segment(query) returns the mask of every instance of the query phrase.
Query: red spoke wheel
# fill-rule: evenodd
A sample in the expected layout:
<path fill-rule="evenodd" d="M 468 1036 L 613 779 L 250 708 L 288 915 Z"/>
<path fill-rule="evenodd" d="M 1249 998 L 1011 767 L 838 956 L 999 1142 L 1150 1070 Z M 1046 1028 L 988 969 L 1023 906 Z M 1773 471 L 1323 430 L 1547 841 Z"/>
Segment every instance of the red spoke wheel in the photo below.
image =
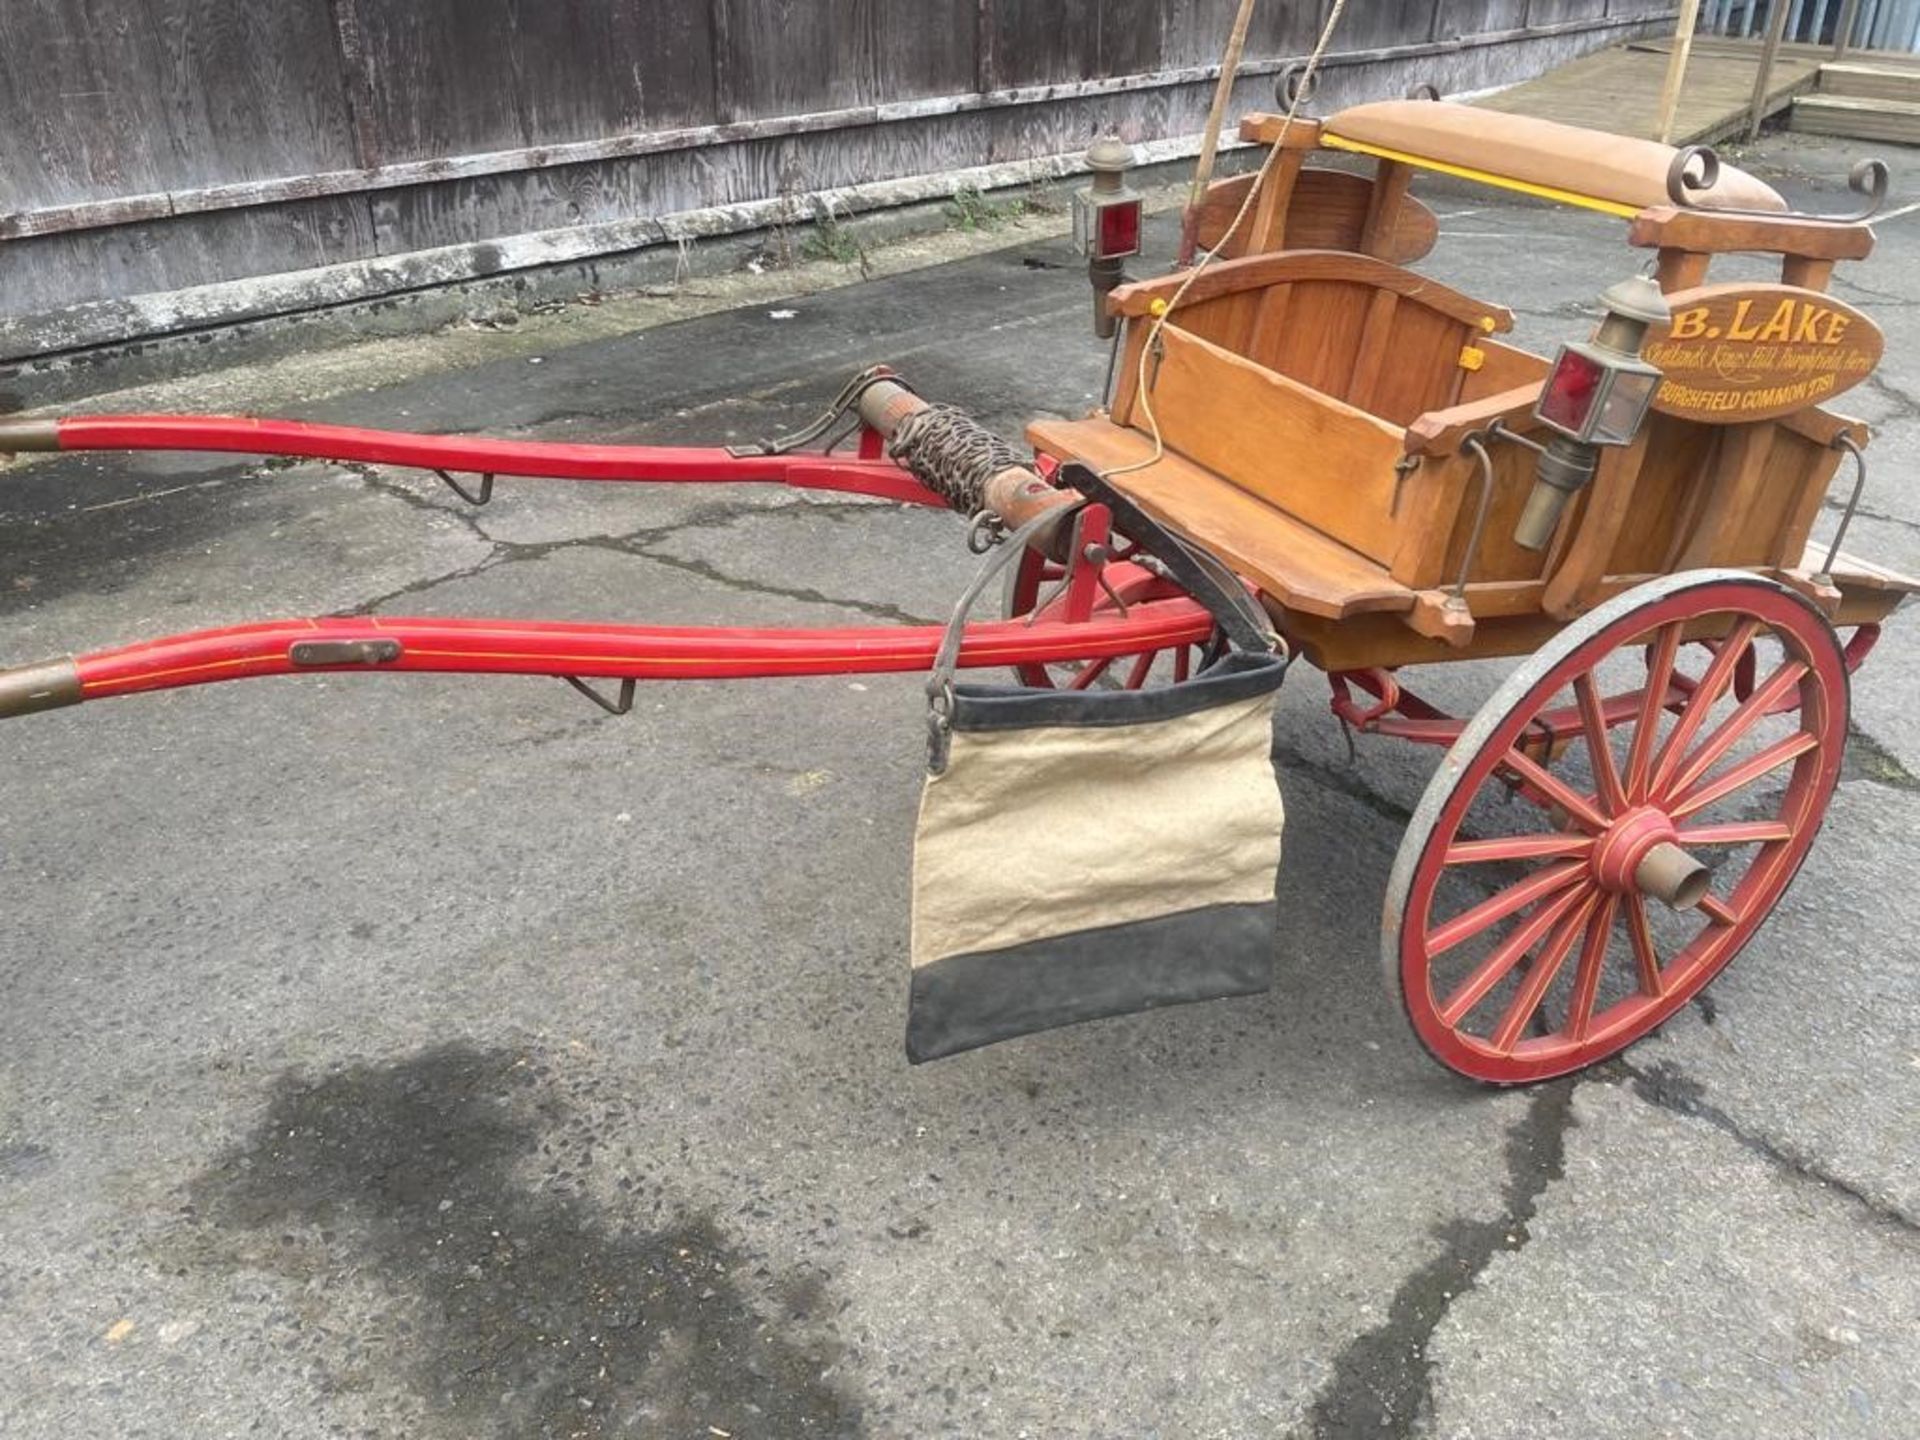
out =
<path fill-rule="evenodd" d="M 1510 675 L 1453 746 L 1415 813 L 1390 878 L 1383 933 L 1383 965 L 1419 1041 L 1441 1064 L 1489 1084 L 1528 1084 L 1595 1064 L 1649 1034 L 1697 995 L 1747 944 L 1792 881 L 1814 840 L 1837 781 L 1849 723 L 1848 663 L 1831 626 L 1807 600 L 1773 581 L 1740 571 L 1699 571 L 1668 577 L 1624 593 L 1570 626 Z M 1744 655 L 1768 657 L 1736 685 Z"/>
<path fill-rule="evenodd" d="M 1202 647 L 1186 646 L 1086 662 L 1021 664 L 1013 667 L 1021 684 L 1036 688 L 1083 689 L 1096 685 L 1139 690 L 1152 683 L 1183 680 L 1202 665 Z M 1068 604 L 1065 567 L 1030 548 L 1008 572 L 1004 615 L 1012 620 L 1038 614 L 1043 619 L 1066 618 Z M 1115 596 L 1124 606 L 1181 595 L 1183 591 L 1140 566 L 1122 560 L 1105 566 L 1105 579 L 1112 592 L 1097 591 L 1091 613 L 1094 618 L 1111 618 L 1119 609 Z"/>

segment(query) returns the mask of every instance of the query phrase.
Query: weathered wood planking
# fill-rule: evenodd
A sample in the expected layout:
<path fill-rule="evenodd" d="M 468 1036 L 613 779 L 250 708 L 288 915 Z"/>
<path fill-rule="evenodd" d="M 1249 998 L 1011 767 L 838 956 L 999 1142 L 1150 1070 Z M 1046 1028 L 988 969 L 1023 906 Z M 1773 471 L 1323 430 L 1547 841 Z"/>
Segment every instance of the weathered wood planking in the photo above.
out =
<path fill-rule="evenodd" d="M 528 0 L 0 0 L 0 238 L 9 359 L 150 334 L 148 323 L 67 325 L 63 310 L 145 295 L 129 313 L 217 324 L 225 302 L 205 298 L 263 277 L 434 248 L 433 274 L 488 273 L 487 253 L 518 239 L 517 255 L 606 253 L 650 242 L 652 217 L 711 210 L 699 233 L 763 224 L 780 197 L 1037 159 L 1046 174 L 1109 126 L 1138 142 L 1198 132 L 1235 0 Z M 1330 57 L 1319 108 L 1399 92 L 1414 78 L 1451 89 L 1496 83 L 1582 51 L 1623 26 L 1615 17 L 1528 29 L 1519 1 L 1352 4 Z M 1274 74 L 1313 45 L 1329 0 L 1268 0 L 1257 9 L 1235 110 L 1270 106 Z M 332 303 L 400 285 L 405 265 L 351 281 L 316 276 L 314 298 Z M 236 290 L 236 319 L 264 314 Z M 199 287 L 203 293 L 179 309 L 169 292 Z M 272 281 L 262 293 L 291 298 L 297 290 Z M 1611 0 L 1615 16 L 1643 0 Z"/>
<path fill-rule="evenodd" d="M 344 196 L 186 218 L 156 220 L 119 227 L 106 234 L 91 232 L 36 237 L 0 243 L 0 321 L 33 315 L 45 308 L 47 294 L 59 295 L 67 307 L 118 297 L 162 294 L 212 283 L 232 274 L 258 275 L 313 268 L 376 256 L 374 228 L 365 196 Z"/>
<path fill-rule="evenodd" d="M 606 0 L 334 0 L 357 15 L 363 52 L 356 61 L 372 105 L 371 123 L 384 162 L 592 139 L 603 135 L 710 122 L 716 118 L 711 27 L 699 5 L 611 3 Z"/>
<path fill-rule="evenodd" d="M 0 211 L 134 195 L 144 191 L 354 166 L 355 160 L 344 85 L 325 0 L 5 0 L 0 12 Z"/>

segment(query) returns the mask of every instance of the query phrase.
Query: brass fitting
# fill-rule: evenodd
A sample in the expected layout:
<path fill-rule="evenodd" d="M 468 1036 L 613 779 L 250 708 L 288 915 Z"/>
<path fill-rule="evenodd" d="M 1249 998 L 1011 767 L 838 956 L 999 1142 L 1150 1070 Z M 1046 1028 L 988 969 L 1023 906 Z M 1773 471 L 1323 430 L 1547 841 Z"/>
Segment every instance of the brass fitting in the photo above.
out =
<path fill-rule="evenodd" d="M 71 657 L 0 671 L 0 719 L 78 704 L 84 699 L 78 667 Z"/>
<path fill-rule="evenodd" d="M 0 418 L 0 468 L 5 468 L 17 453 L 33 451 L 54 451 L 59 449 L 58 422 L 50 419 Z"/>

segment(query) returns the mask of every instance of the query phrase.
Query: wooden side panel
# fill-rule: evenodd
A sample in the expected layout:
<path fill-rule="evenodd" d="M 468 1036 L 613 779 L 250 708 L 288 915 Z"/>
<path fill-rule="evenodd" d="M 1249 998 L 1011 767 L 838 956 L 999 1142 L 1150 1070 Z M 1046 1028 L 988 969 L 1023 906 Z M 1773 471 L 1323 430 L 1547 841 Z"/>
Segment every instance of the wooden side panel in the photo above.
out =
<path fill-rule="evenodd" d="M 1375 185 L 1369 176 L 1344 171 L 1307 167 L 1298 174 L 1288 208 L 1282 248 L 1359 251 Z M 1410 264 L 1429 253 L 1438 238 L 1438 222 L 1430 208 L 1408 196 L 1393 211 L 1393 224 L 1376 255 L 1398 264 Z M 1201 247 L 1217 246 L 1256 177 L 1249 174 L 1213 182 L 1202 205 L 1198 236 Z M 1264 248 L 1248 243 L 1254 232 L 1252 215 L 1225 254 L 1231 259 Z"/>
<path fill-rule="evenodd" d="M 1171 327 L 1162 336 L 1165 349 L 1152 390 L 1153 403 L 1167 446 L 1369 557 L 1385 563 L 1394 548 L 1394 465 L 1402 452 L 1401 432 L 1336 401 L 1304 391 L 1299 385 Z"/>
<path fill-rule="evenodd" d="M 1344 397 L 1352 378 L 1360 340 L 1376 291 L 1370 286 L 1343 281 L 1294 284 L 1285 325 L 1264 340 L 1268 348 L 1251 358 L 1263 366 L 1331 396 Z"/>
<path fill-rule="evenodd" d="M 1467 372 L 1460 367 L 1460 355 L 1472 332 L 1456 320 L 1405 302 L 1399 308 L 1388 346 L 1390 357 L 1365 409 L 1403 426 L 1424 413 L 1450 406 L 1458 402 Z"/>
<path fill-rule="evenodd" d="M 1645 456 L 1603 574 L 1663 573 L 1671 567 L 1684 523 L 1700 499 L 1701 486 L 1709 475 L 1719 438 L 1715 428 L 1654 413 L 1647 422 Z"/>
<path fill-rule="evenodd" d="M 1467 403 L 1543 380 L 1551 366 L 1545 357 L 1482 336 L 1473 343 L 1486 357 L 1480 370 L 1467 372 L 1461 384 L 1460 403 Z"/>
<path fill-rule="evenodd" d="M 1710 476 L 1704 481 L 1709 497 L 1687 538 L 1681 563 L 1689 567 L 1713 565 L 1750 566 L 1794 565 L 1802 556 L 1819 503 L 1807 504 L 1809 497 L 1823 497 L 1841 456 L 1839 452 L 1818 444 L 1778 424 L 1763 422 L 1724 430 Z"/>

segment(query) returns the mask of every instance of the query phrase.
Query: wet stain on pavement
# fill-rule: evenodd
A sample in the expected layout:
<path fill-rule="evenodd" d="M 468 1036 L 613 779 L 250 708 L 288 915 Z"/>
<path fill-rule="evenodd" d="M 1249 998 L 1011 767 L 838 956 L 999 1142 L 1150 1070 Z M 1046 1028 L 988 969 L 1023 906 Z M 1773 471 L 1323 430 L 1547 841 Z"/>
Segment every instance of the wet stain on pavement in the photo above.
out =
<path fill-rule="evenodd" d="M 188 1210 L 203 1260 L 277 1272 L 312 1293 L 339 1295 L 330 1279 L 369 1271 L 412 1312 L 388 1326 L 390 1354 L 370 1361 L 399 1375 L 449 1436 L 851 1436 L 861 1429 L 854 1402 L 822 1376 L 835 1359 L 833 1343 L 804 1336 L 790 1297 L 817 1294 L 817 1280 L 760 1272 L 706 1217 L 671 1214 L 661 1229 L 624 1229 L 579 1191 L 578 1171 L 592 1162 L 590 1136 L 555 1142 L 569 1112 L 537 1060 L 514 1051 L 455 1046 L 314 1078 L 283 1076 L 256 1131 L 193 1182 Z"/>
<path fill-rule="evenodd" d="M 0 1181 L 31 1178 L 50 1170 L 54 1164 L 52 1152 L 44 1146 L 28 1142 L 0 1144 Z"/>

